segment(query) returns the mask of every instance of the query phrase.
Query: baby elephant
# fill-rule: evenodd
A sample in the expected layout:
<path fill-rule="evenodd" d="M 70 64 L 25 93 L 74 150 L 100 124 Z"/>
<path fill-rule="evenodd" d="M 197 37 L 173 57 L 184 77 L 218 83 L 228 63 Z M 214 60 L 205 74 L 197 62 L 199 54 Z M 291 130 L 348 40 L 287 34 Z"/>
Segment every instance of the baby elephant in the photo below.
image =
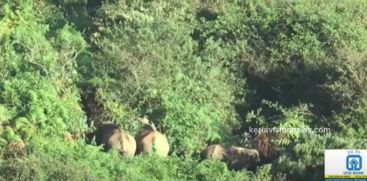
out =
<path fill-rule="evenodd" d="M 231 168 L 237 170 L 250 167 L 256 165 L 260 160 L 259 154 L 257 150 L 255 149 L 251 149 L 233 146 L 225 146 L 217 144 L 215 144 L 207 147 L 207 149 L 203 151 L 203 157 L 207 159 L 214 159 L 226 162 L 229 166 Z"/>
<path fill-rule="evenodd" d="M 169 149 L 169 144 L 167 138 L 161 133 L 157 131 L 153 123 L 149 123 L 149 119 L 143 118 L 139 120 L 143 123 L 143 130 L 138 134 L 136 138 L 137 144 L 137 153 L 149 153 L 154 152 L 158 155 L 163 157 L 167 157 L 170 147 Z"/>
<path fill-rule="evenodd" d="M 95 136 L 96 136 L 96 141 L 97 145 L 101 145 L 102 144 L 105 151 L 107 151 L 111 149 L 115 149 L 119 150 L 122 155 L 125 156 L 134 156 L 136 149 L 136 142 L 133 136 L 122 130 L 115 124 L 111 122 L 106 122 L 104 123 L 103 123 L 97 128 Z"/>

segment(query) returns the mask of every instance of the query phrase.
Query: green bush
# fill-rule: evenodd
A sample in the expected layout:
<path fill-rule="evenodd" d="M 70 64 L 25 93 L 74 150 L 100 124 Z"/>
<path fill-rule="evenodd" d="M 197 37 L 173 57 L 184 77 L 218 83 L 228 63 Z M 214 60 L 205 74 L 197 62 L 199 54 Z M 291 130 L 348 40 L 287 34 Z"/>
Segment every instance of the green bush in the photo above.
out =
<path fill-rule="evenodd" d="M 104 25 L 99 28 L 106 31 L 94 33 L 102 34 L 98 38 L 92 39 L 97 47 L 93 57 L 88 60 L 81 60 L 79 66 L 89 72 L 82 72 L 85 76 L 87 85 L 93 86 L 101 89 L 104 94 L 104 99 L 101 104 L 104 105 L 109 101 L 128 107 L 132 114 L 148 115 L 158 128 L 168 135 L 168 139 L 172 146 L 173 153 L 188 155 L 203 148 L 206 141 L 223 140 L 236 122 L 233 105 L 237 82 L 234 76 L 225 66 L 226 57 L 221 54 L 226 53 L 218 43 L 209 41 L 205 51 L 198 52 L 199 48 L 197 43 L 192 40 L 191 34 L 193 30 L 194 16 L 189 14 L 189 22 L 179 20 L 177 16 L 168 16 L 165 11 L 148 7 L 164 6 L 168 4 L 146 3 L 147 9 L 129 9 L 122 2 L 115 4 L 105 3 L 102 7 L 103 15 L 100 19 L 109 19 L 118 13 L 125 21 L 108 26 Z M 136 124 L 132 121 L 127 122 L 122 117 L 115 122 L 122 122 L 126 125 Z M 111 16 L 109 7 L 115 10 Z M 199 134 L 199 130 L 208 130 Z M 119 11 L 113 8 L 120 7 Z"/>
<path fill-rule="evenodd" d="M 0 26 L 1 24 L 0 37 L 0 64 L 2 65 L 0 71 L 0 87 L 1 123 L 5 125 L 9 125 L 8 128 L 24 139 L 28 139 L 35 131 L 53 135 L 59 135 L 66 131 L 80 132 L 86 128 L 84 115 L 79 104 L 79 96 L 75 84 L 78 79 L 78 73 L 76 70 L 76 56 L 87 46 L 80 34 L 66 23 L 58 29 L 51 29 L 44 18 L 38 18 L 38 13 L 34 11 L 32 3 L 12 1 L 8 3 L 1 3 Z M 58 14 L 55 8 L 49 8 L 56 11 L 56 17 Z"/>
<path fill-rule="evenodd" d="M 239 172 L 229 171 L 225 164 L 217 161 L 206 161 L 200 162 L 191 158 L 187 159 L 183 159 L 173 156 L 169 158 L 162 158 L 151 155 L 142 155 L 131 158 L 121 157 L 117 152 L 113 151 L 106 153 L 102 152 L 98 147 L 87 145 L 82 142 L 65 142 L 60 139 L 39 137 L 38 136 L 31 140 L 31 146 L 29 149 L 31 153 L 25 156 L 9 160 L 2 160 L 0 163 L 0 177 L 9 180 L 22 180 L 26 179 L 35 180 L 109 180 L 200 180 L 231 180 L 235 179 L 246 180 L 250 180 L 254 176 L 248 172 Z"/>
<path fill-rule="evenodd" d="M 148 180 L 263 180 L 320 180 L 323 176 L 323 150 L 329 148 L 365 148 L 367 109 L 366 67 L 367 49 L 367 2 L 360 0 L 336 1 L 301 0 L 295 1 L 147 1 L 143 0 L 125 1 L 72 0 L 54 1 L 7 0 L 0 3 L 0 178 L 7 180 Z M 112 121 L 135 136 L 139 130 L 138 116 L 148 116 L 160 131 L 166 134 L 172 150 L 168 159 L 145 155 L 132 158 L 121 158 L 117 152 L 102 153 L 97 146 L 83 144 L 83 136 L 92 122 Z M 209 143 L 220 143 L 248 147 L 257 146 L 261 154 L 262 160 L 253 173 L 246 170 L 236 172 L 229 170 L 224 163 L 208 160 L 198 161 L 196 157 Z M 250 127 L 307 128 L 330 128 L 331 133 L 291 133 L 257 135 L 249 132 Z M 65 132 L 81 133 L 82 139 L 69 142 L 61 140 Z M 19 150 L 11 149 L 12 143 L 22 143 L 26 142 L 26 148 Z"/>

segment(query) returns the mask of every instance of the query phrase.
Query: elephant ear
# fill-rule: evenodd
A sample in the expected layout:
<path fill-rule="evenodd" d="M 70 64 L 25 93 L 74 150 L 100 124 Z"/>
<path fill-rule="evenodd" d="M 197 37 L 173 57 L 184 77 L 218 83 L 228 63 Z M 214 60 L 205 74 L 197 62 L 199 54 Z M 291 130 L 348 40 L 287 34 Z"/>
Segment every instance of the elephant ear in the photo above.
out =
<path fill-rule="evenodd" d="M 250 156 L 252 157 L 250 158 L 256 161 L 260 161 L 260 158 L 258 153 L 256 152 L 252 152 Z"/>
<path fill-rule="evenodd" d="M 111 148 L 120 150 L 121 148 L 122 150 L 122 146 L 121 142 L 122 138 L 122 133 L 118 133 L 117 135 L 116 133 L 114 134 L 110 137 L 109 142 L 108 142 L 111 147 Z"/>
<path fill-rule="evenodd" d="M 119 140 L 121 141 L 119 142 L 121 146 L 120 146 L 122 151 L 123 149 L 124 151 L 124 141 L 128 142 L 131 141 L 128 133 L 124 131 L 120 131 L 122 132 L 119 134 L 120 136 Z"/>

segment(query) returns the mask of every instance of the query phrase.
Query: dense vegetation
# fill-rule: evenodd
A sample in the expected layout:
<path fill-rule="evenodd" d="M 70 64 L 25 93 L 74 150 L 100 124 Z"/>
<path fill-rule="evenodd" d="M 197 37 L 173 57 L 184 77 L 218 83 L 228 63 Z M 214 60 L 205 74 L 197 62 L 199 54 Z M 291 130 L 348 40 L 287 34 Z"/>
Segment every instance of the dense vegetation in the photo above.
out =
<path fill-rule="evenodd" d="M 1 0 L 0 5 L 0 180 L 219 180 L 320 180 L 323 176 L 323 153 L 325 148 L 366 148 L 367 123 L 367 2 L 360 0 L 335 1 L 331 0 L 258 1 L 252 0 L 155 1 L 133 0 Z M 91 123 L 108 120 L 113 121 L 132 134 L 136 134 L 141 126 L 136 118 L 147 115 L 162 132 L 166 134 L 171 146 L 170 157 L 160 158 L 153 155 L 142 155 L 131 158 L 121 157 L 116 151 L 102 152 L 98 146 L 85 143 L 85 137 L 94 128 Z M 222 143 L 258 148 L 261 154 L 261 163 L 253 170 L 232 171 L 219 161 L 201 160 L 199 154 L 209 143 Z M 248 131 L 255 127 L 301 128 L 331 128 L 331 133 L 300 132 L 257 134 Z M 63 138 L 69 134 L 82 136 L 72 142 Z M 20 143 L 25 143 L 26 147 L 19 150 Z"/>

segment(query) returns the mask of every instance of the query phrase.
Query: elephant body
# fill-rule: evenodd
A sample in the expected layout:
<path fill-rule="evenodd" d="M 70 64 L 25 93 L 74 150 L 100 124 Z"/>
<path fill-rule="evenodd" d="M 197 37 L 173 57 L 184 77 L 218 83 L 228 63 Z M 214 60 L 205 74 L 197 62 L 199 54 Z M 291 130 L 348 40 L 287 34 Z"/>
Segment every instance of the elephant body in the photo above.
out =
<path fill-rule="evenodd" d="M 252 149 L 234 146 L 225 146 L 217 144 L 215 144 L 207 147 L 207 148 L 203 153 L 203 157 L 207 159 L 214 159 L 226 162 L 230 167 L 230 168 L 238 170 L 241 169 L 250 167 L 256 165 L 260 160 L 259 154 L 257 150 L 256 149 Z"/>
<path fill-rule="evenodd" d="M 204 150 L 203 155 L 204 158 L 207 159 L 223 160 L 227 160 L 229 159 L 227 153 L 226 154 L 226 149 L 225 147 L 221 145 L 215 145 L 217 144 L 208 146 L 206 150 Z"/>
<path fill-rule="evenodd" d="M 153 123 L 149 124 L 145 122 L 143 122 L 144 126 L 142 131 L 138 134 L 136 138 L 137 144 L 137 153 L 151 153 L 153 152 L 160 156 L 164 157 L 168 155 L 169 151 L 169 144 L 167 138 L 161 133 L 156 130 L 154 125 Z"/>
<path fill-rule="evenodd" d="M 115 149 L 120 151 L 122 155 L 127 156 L 133 156 L 135 153 L 137 145 L 135 140 L 134 137 L 119 128 L 118 126 L 111 122 L 106 122 L 99 126 L 99 127 L 96 132 L 96 141 L 97 145 L 101 145 L 102 144 L 105 151 L 107 151 L 111 149 Z"/>

